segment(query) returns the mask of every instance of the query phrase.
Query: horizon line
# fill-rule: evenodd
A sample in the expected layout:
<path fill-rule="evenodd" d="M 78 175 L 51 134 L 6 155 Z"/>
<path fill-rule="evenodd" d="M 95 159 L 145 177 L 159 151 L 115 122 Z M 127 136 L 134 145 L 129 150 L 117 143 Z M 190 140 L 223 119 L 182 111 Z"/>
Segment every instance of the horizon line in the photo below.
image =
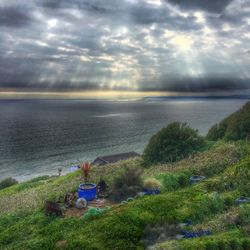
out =
<path fill-rule="evenodd" d="M 201 98 L 243 98 L 248 99 L 250 98 L 250 94 L 243 94 L 228 92 L 213 93 L 205 92 L 207 93 L 202 92 L 198 93 L 190 92 L 178 92 L 156 91 L 121 91 L 114 90 L 110 91 L 69 91 L 65 92 L 47 91 L 40 92 L 36 91 L 0 91 L 0 99 L 66 99 L 71 99 L 75 100 L 77 99 L 96 100 L 125 99 L 130 99 L 153 98 Z"/>

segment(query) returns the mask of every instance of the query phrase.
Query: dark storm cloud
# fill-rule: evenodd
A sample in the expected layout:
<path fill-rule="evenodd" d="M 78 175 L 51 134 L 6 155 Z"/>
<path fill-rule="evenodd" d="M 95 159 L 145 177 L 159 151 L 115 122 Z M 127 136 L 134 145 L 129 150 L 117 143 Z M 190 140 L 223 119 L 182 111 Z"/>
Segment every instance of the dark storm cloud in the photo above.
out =
<path fill-rule="evenodd" d="M 209 78 L 210 77 L 203 79 L 204 78 L 197 79 L 191 78 L 183 79 L 180 81 L 172 82 L 169 87 L 166 88 L 170 91 L 191 92 L 207 92 L 216 91 L 231 90 L 235 90 L 247 88 L 249 85 L 249 80 L 244 80 L 228 78 Z"/>
<path fill-rule="evenodd" d="M 160 90 L 165 91 L 188 92 L 218 92 L 228 90 L 237 90 L 244 89 L 249 87 L 249 80 L 242 80 L 231 78 L 211 78 L 210 77 L 203 79 L 201 78 L 197 79 L 193 78 L 171 79 L 162 79 L 160 85 L 155 88 L 152 87 L 154 81 L 149 83 L 150 87 L 146 88 L 142 88 L 141 90 L 146 91 L 153 91 Z"/>
<path fill-rule="evenodd" d="M 62 2 L 64 1 L 60 1 L 54 0 L 55 1 L 51 0 L 43 0 L 45 1 L 40 1 L 40 4 L 44 7 L 54 9 L 58 9 L 63 7 Z"/>
<path fill-rule="evenodd" d="M 153 9 L 152 7 L 148 6 L 137 6 L 130 10 L 131 19 L 135 21 L 135 23 L 137 23 L 141 25 L 146 25 L 155 23 L 159 23 L 169 28 L 174 27 L 179 30 L 197 30 L 201 28 L 199 24 L 195 22 L 195 17 L 193 16 L 184 17 L 180 16 L 171 16 L 171 10 L 166 8 Z"/>
<path fill-rule="evenodd" d="M 250 75 L 249 71 L 250 63 L 249 50 L 250 36 L 249 32 L 250 26 L 250 0 L 192 1 L 164 0 L 38 0 L 21 2 L 17 0 L 0 0 L 0 88 L 31 89 L 117 89 L 122 90 L 127 89 L 185 91 L 213 91 L 250 88 Z"/>
<path fill-rule="evenodd" d="M 171 3 L 179 6 L 182 8 L 193 10 L 202 10 L 215 13 L 220 13 L 233 1 L 231 0 L 166 0 Z"/>
<path fill-rule="evenodd" d="M 28 24 L 31 20 L 30 16 L 26 13 L 25 14 L 22 10 L 15 7 L 0 7 L 0 26 L 13 27 L 17 28 Z"/>
<path fill-rule="evenodd" d="M 122 1 L 114 0 L 108 0 L 104 1 L 96 0 L 92 1 L 84 0 L 40 0 L 39 3 L 42 6 L 46 8 L 57 9 L 69 9 L 74 8 L 88 11 L 93 12 L 95 12 L 102 15 L 105 14 L 110 14 L 115 12 L 113 11 L 120 9 L 122 5 Z"/>

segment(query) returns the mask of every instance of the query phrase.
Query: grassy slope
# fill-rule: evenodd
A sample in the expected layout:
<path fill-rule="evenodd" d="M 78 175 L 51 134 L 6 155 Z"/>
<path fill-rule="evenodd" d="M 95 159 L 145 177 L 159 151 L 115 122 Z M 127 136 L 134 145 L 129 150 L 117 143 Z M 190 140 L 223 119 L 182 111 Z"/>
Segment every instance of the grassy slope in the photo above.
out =
<path fill-rule="evenodd" d="M 124 206 L 117 206 L 103 216 L 85 221 L 77 218 L 57 218 L 44 216 L 42 209 L 44 201 L 50 198 L 54 198 L 76 188 L 81 181 L 78 172 L 63 177 L 22 184 L 0 191 L 0 240 L 0 249 L 52 249 L 56 248 L 75 249 L 143 249 L 142 239 L 145 226 L 149 223 L 163 221 L 170 224 L 180 222 L 186 219 L 191 219 L 196 223 L 195 227 L 212 228 L 214 235 L 191 240 L 169 241 L 161 243 L 157 246 L 159 249 L 244 249 L 245 245 L 250 247 L 249 236 L 249 213 L 243 211 L 249 211 L 249 206 L 244 206 L 240 208 L 235 207 L 234 199 L 240 195 L 250 195 L 249 191 L 250 167 L 249 148 L 245 143 L 229 144 L 219 143 L 209 150 L 177 163 L 151 167 L 145 171 L 144 176 L 155 176 L 163 182 L 165 192 L 160 195 L 141 198 Z M 122 165 L 140 165 L 140 158 L 115 164 L 102 168 L 95 168 L 92 173 L 92 180 L 97 182 L 101 174 L 109 183 L 122 169 Z M 188 187 L 188 177 L 193 174 L 203 174 L 209 177 L 204 183 Z M 242 213 L 242 224 L 233 223 L 222 226 L 224 217 L 230 212 L 237 215 Z M 217 248 L 222 244 L 229 248 Z"/>
<path fill-rule="evenodd" d="M 242 108 L 228 116 L 218 124 L 216 124 L 208 131 L 207 138 L 210 140 L 217 140 L 221 139 L 230 140 L 239 140 L 243 139 L 248 138 L 250 137 L 250 102 L 247 102 Z"/>

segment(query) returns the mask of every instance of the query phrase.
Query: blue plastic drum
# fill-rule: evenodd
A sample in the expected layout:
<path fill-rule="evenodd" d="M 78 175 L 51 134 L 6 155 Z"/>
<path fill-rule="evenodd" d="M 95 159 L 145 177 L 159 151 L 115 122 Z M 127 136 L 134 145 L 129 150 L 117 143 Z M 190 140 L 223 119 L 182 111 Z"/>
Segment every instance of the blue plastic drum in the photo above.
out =
<path fill-rule="evenodd" d="M 78 196 L 79 198 L 83 198 L 87 200 L 85 201 L 91 201 L 95 199 L 97 191 L 96 193 L 96 184 L 90 183 L 83 183 L 85 184 L 80 184 L 78 190 Z"/>
<path fill-rule="evenodd" d="M 144 189 L 144 192 L 148 195 L 156 195 L 160 194 L 160 190 L 157 188 L 155 189 Z"/>

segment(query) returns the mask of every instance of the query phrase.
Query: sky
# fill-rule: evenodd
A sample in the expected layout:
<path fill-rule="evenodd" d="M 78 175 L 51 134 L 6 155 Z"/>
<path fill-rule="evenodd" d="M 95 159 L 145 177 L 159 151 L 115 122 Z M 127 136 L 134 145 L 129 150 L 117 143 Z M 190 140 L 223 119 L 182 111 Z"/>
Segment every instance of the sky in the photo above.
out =
<path fill-rule="evenodd" d="M 250 88 L 250 0 L 213 0 L 208 1 L 198 0 L 62 0 L 0 0 L 0 94 L 13 95 L 17 93 L 58 93 L 62 91 L 76 93 L 112 93 L 116 91 L 120 93 L 133 93 L 134 91 L 144 93 L 213 93 L 228 92 L 247 93 Z"/>

